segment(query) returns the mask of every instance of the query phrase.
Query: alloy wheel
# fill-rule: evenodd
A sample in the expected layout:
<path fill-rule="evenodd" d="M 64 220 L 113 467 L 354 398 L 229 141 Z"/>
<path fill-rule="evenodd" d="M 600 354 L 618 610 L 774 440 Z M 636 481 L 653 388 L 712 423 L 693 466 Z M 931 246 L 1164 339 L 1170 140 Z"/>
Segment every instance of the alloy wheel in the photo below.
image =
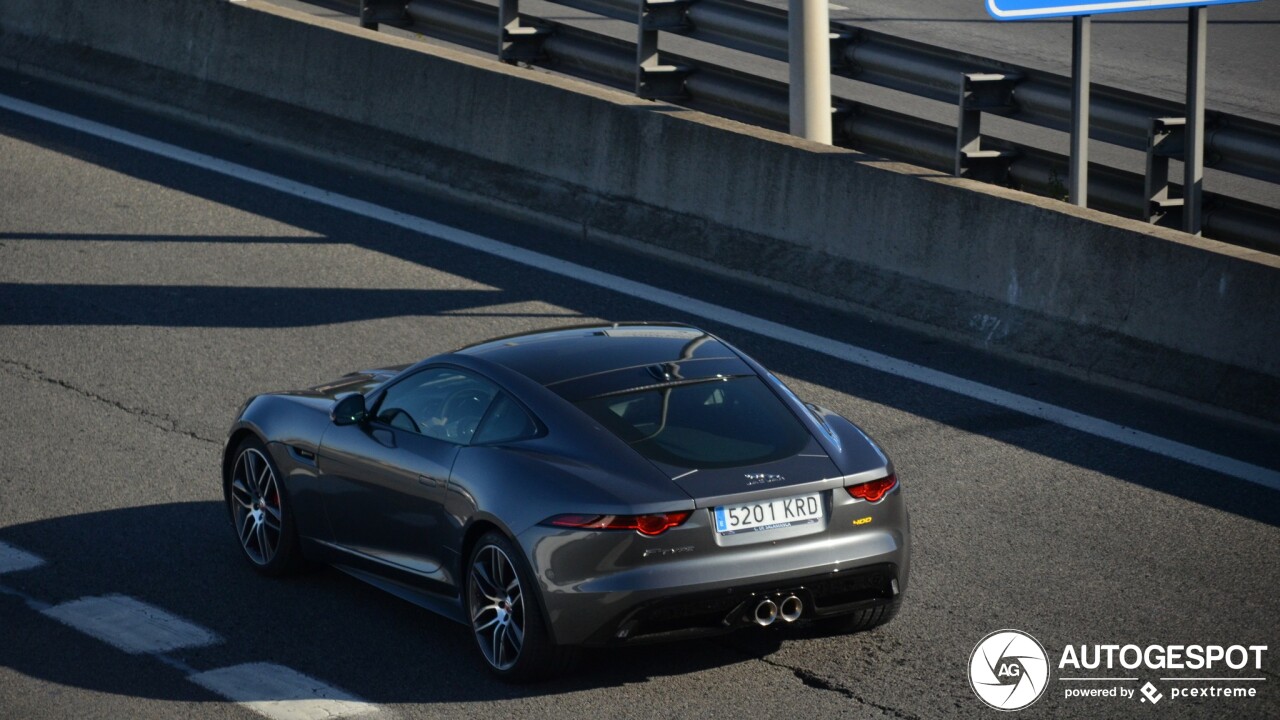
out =
<path fill-rule="evenodd" d="M 471 570 L 468 586 L 472 625 L 479 645 L 487 661 L 497 670 L 507 670 L 517 663 L 524 642 L 525 620 L 525 609 L 520 581 L 511 559 L 500 548 L 488 544 L 476 554 Z"/>
<path fill-rule="evenodd" d="M 251 447 L 241 453 L 234 467 L 231 486 L 231 500 L 235 527 L 244 551 L 253 562 L 259 565 L 268 565 L 279 550 L 282 535 L 283 515 L 278 480 L 270 464 L 260 451 Z"/>

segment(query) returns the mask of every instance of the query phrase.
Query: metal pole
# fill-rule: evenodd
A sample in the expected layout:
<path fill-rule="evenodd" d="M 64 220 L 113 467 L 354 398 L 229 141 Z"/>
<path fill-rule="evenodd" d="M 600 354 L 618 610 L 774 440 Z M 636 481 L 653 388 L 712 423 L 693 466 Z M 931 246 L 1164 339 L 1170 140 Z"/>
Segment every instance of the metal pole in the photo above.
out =
<path fill-rule="evenodd" d="M 1207 7 L 1193 7 L 1189 9 L 1188 32 L 1185 147 L 1184 151 L 1183 216 L 1183 228 L 1185 232 L 1200 236 L 1202 229 L 1202 200 L 1203 178 L 1207 31 Z"/>
<path fill-rule="evenodd" d="M 1072 115 L 1069 182 L 1069 202 L 1081 207 L 1087 207 L 1089 120 L 1090 106 L 1089 94 L 1091 63 L 1090 59 L 1091 25 L 1091 16 L 1073 16 L 1072 37 L 1073 44 L 1072 67 Z"/>
<path fill-rule="evenodd" d="M 832 144 L 831 117 L 831 101 L 830 26 L 827 0 L 788 0 L 789 14 L 790 132 L 794 135 L 825 144 Z"/>

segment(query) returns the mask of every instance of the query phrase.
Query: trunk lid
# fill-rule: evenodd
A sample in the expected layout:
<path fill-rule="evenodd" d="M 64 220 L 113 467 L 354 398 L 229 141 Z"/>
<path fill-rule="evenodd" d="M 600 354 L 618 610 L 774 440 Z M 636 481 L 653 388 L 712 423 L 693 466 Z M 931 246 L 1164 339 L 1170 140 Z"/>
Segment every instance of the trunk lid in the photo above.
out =
<path fill-rule="evenodd" d="M 816 441 L 811 441 L 801 452 L 790 457 L 770 462 L 736 467 L 692 469 L 654 462 L 680 488 L 694 498 L 696 507 L 713 507 L 719 505 L 803 494 L 840 486 L 844 480 L 841 473 Z"/>

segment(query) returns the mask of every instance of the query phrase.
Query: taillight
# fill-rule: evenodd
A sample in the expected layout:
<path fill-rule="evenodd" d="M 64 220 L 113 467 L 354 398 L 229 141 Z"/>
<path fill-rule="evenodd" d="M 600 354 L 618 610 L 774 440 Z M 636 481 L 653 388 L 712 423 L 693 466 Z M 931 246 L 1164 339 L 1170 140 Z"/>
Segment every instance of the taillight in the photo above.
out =
<path fill-rule="evenodd" d="M 891 474 L 887 477 L 851 486 L 845 488 L 852 498 L 866 500 L 873 503 L 880 501 L 891 490 L 897 485 L 896 475 Z"/>
<path fill-rule="evenodd" d="M 601 515 L 563 514 L 548 519 L 544 524 L 560 527 L 600 530 L 635 530 L 647 536 L 656 536 L 685 522 L 691 515 L 691 511 L 674 512 L 639 515 Z"/>

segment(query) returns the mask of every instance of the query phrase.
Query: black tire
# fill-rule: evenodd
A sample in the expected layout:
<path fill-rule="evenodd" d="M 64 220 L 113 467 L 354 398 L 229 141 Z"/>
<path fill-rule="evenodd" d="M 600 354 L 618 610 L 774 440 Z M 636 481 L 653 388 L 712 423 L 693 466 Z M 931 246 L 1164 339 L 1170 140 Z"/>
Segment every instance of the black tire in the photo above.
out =
<path fill-rule="evenodd" d="M 464 590 L 464 605 L 479 655 L 491 672 L 505 682 L 522 683 L 548 679 L 562 673 L 571 666 L 577 654 L 577 648 L 555 645 L 543 620 L 541 596 L 523 556 L 509 539 L 495 531 L 490 531 L 481 537 L 473 547 L 467 562 Z"/>
<path fill-rule="evenodd" d="M 280 472 L 263 443 L 257 437 L 249 436 L 236 447 L 231 473 L 224 479 L 224 492 L 231 520 L 231 528 L 243 555 L 253 568 L 263 575 L 277 577 L 298 571 L 303 565 L 292 508 Z"/>
<path fill-rule="evenodd" d="M 823 621 L 822 625 L 825 630 L 834 634 L 847 634 L 867 631 L 888 623 L 896 617 L 901 605 L 903 596 L 900 592 L 894 599 L 887 603 L 856 611 L 852 613 L 831 618 Z"/>

